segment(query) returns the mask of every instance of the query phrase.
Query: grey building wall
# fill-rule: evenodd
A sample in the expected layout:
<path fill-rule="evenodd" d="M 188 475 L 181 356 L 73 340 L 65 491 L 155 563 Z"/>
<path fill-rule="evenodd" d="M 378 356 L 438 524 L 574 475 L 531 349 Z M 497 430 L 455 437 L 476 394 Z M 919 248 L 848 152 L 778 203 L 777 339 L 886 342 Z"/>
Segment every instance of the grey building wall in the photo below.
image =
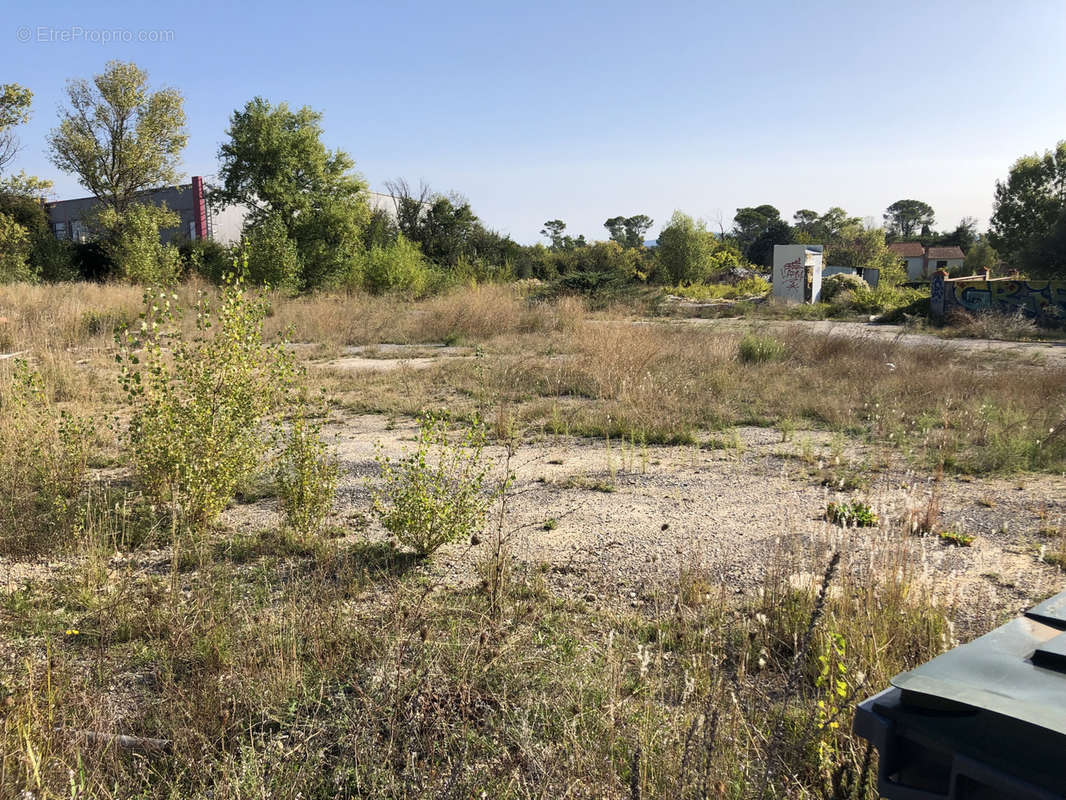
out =
<path fill-rule="evenodd" d="M 57 238 L 85 241 L 92 237 L 92 232 L 85 220 L 91 219 L 91 214 L 102 207 L 102 203 L 93 197 L 49 202 L 45 206 L 50 219 L 53 233 Z M 175 187 L 167 187 L 145 193 L 139 200 L 156 205 L 165 205 L 170 210 L 178 213 L 180 220 L 179 227 L 161 230 L 161 238 L 166 241 L 182 238 L 195 239 L 195 200 L 191 183 Z"/>
<path fill-rule="evenodd" d="M 195 194 L 191 183 L 173 187 L 167 187 L 145 193 L 141 200 L 165 206 L 179 215 L 181 221 L 178 227 L 161 231 L 161 237 L 165 243 L 177 239 L 196 239 L 195 221 L 196 217 Z M 102 205 L 95 197 L 50 202 L 45 204 L 56 238 L 84 241 L 92 238 L 92 233 L 85 221 Z M 221 208 L 212 206 L 208 198 L 205 204 L 207 236 L 223 245 L 230 245 L 240 241 L 248 209 L 242 205 L 233 205 Z M 367 193 L 371 210 L 381 209 L 395 217 L 395 203 L 390 195 L 371 191 Z"/>

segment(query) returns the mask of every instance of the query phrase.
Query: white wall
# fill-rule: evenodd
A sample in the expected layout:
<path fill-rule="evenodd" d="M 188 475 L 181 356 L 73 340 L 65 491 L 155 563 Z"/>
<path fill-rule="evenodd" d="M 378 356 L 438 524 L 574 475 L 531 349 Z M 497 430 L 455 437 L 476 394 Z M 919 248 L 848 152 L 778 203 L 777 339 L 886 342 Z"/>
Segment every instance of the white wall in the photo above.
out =
<path fill-rule="evenodd" d="M 913 282 L 927 280 L 929 276 L 924 273 L 924 257 L 912 257 L 905 259 L 907 280 Z"/>
<path fill-rule="evenodd" d="M 823 251 L 823 245 L 801 245 L 774 245 L 772 296 L 788 302 L 805 303 L 806 283 L 808 270 L 812 279 L 812 303 L 820 300 Z"/>

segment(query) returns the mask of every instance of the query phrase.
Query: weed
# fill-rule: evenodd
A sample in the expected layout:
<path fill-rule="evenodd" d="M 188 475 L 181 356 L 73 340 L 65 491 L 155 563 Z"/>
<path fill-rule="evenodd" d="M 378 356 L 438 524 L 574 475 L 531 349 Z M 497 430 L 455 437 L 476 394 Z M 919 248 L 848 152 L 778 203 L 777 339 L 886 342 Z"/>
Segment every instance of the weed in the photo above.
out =
<path fill-rule="evenodd" d="M 563 484 L 564 488 L 573 489 L 577 489 L 607 493 L 612 493 L 616 491 L 616 486 L 612 481 L 602 478 L 593 478 L 583 475 L 576 475 L 568 478 Z"/>
<path fill-rule="evenodd" d="M 484 492 L 487 469 L 481 462 L 486 433 L 477 422 L 458 437 L 451 436 L 448 420 L 425 414 L 420 421 L 416 449 L 395 462 L 379 452 L 377 460 L 382 476 L 382 487 L 372 487 L 374 510 L 385 528 L 403 545 L 412 548 L 420 557 L 426 557 L 445 544 L 469 537 L 478 531 L 483 523 L 493 494 Z"/>
<path fill-rule="evenodd" d="M 827 505 L 825 513 L 827 520 L 833 523 L 845 526 L 863 527 L 874 526 L 878 525 L 878 517 L 865 502 L 854 500 L 853 501 L 840 503 L 831 502 Z"/>
<path fill-rule="evenodd" d="M 309 420 L 306 398 L 302 396 L 284 439 L 276 470 L 279 504 L 288 527 L 301 537 L 306 538 L 318 532 L 333 506 L 338 476 L 338 463 L 329 453 L 321 435 L 321 422 Z"/>
<path fill-rule="evenodd" d="M 558 526 L 558 520 L 554 518 L 549 518 L 543 523 L 542 528 L 543 530 L 548 531 L 555 530 Z"/>
<path fill-rule="evenodd" d="M 21 555 L 45 551 L 61 545 L 70 545 L 86 477 L 89 446 L 93 433 L 91 421 L 60 410 L 46 395 L 41 375 L 23 360 L 15 359 L 9 384 L 0 395 L 0 409 L 3 419 L 0 429 L 0 553 Z"/>
<path fill-rule="evenodd" d="M 946 544 L 962 547 L 969 547 L 974 543 L 975 536 L 954 530 L 944 530 L 937 534 L 940 541 Z"/>
<path fill-rule="evenodd" d="M 785 345 L 777 339 L 764 334 L 748 333 L 740 340 L 737 351 L 739 360 L 747 364 L 756 364 L 782 360 L 786 355 L 787 351 Z"/>

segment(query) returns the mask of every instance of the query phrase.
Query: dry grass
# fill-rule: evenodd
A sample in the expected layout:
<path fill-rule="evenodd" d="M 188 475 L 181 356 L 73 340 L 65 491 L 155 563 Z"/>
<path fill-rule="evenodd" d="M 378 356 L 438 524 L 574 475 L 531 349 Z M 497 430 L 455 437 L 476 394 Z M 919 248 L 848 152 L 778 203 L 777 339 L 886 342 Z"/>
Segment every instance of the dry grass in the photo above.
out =
<path fill-rule="evenodd" d="M 638 609 L 625 602 L 598 608 L 551 593 L 536 567 L 493 562 L 481 574 L 512 575 L 501 591 L 448 586 L 406 553 L 359 538 L 296 540 L 271 526 L 261 530 L 211 530 L 194 560 L 168 548 L 157 511 L 119 490 L 95 487 L 69 540 L 77 555 L 34 579 L 13 582 L 0 592 L 0 796 L 54 798 L 608 797 L 765 797 L 763 781 L 777 797 L 875 796 L 863 774 L 863 750 L 846 728 L 854 701 L 953 643 L 950 624 L 918 576 L 909 530 L 881 529 L 869 551 L 849 552 L 848 535 L 767 554 L 766 581 L 757 595 L 739 598 L 693 557 L 676 584 L 657 586 Z M 790 332 L 774 360 L 744 359 L 741 332 L 592 318 L 579 300 L 533 303 L 513 288 L 466 289 L 418 303 L 361 296 L 272 297 L 271 329 L 334 347 L 381 342 L 461 341 L 478 345 L 482 355 L 421 370 L 365 373 L 319 370 L 313 379 L 350 408 L 410 414 L 437 407 L 488 419 L 501 437 L 523 428 L 623 437 L 630 442 L 694 442 L 716 428 L 744 422 L 794 427 L 799 422 L 871 437 L 933 462 L 969 469 L 1061 468 L 1065 458 L 1061 436 L 1066 372 L 1020 365 L 974 366 L 944 351 Z M 140 292 L 124 286 L 0 287 L 5 348 L 28 350 L 57 409 L 76 407 L 108 419 L 116 410 L 111 332 L 140 311 Z M 821 585 L 829 549 L 842 552 L 839 570 Z M 0 405 L 8 395 L 10 362 L 0 362 Z M 843 686 L 819 677 L 826 662 Z M 180 288 L 184 306 L 203 287 Z"/>
<path fill-rule="evenodd" d="M 773 766 L 770 784 L 777 796 L 816 798 L 842 784 L 864 799 L 874 797 L 868 781 L 861 785 L 862 748 L 846 729 L 852 703 L 891 677 L 951 644 L 949 625 L 900 565 L 894 546 L 844 563 L 824 591 L 817 577 L 825 567 L 825 554 L 778 553 L 758 599 L 739 599 L 695 566 L 640 611 L 601 610 L 550 595 L 536 570 L 518 569 L 494 605 L 483 588 L 457 591 L 432 583 L 402 554 L 383 546 L 348 544 L 307 548 L 271 532 L 218 535 L 212 560 L 193 571 L 165 574 L 132 560 L 114 563 L 106 523 L 70 572 L 5 594 L 0 629 L 21 656 L 1 691 L 8 711 L 1 724 L 0 793 L 32 791 L 37 798 L 116 797 L 258 798 L 407 797 L 700 797 L 757 798 L 767 763 Z M 840 686 L 819 679 L 822 658 L 842 665 Z M 807 582 L 793 580 L 804 565 L 815 575 Z"/>

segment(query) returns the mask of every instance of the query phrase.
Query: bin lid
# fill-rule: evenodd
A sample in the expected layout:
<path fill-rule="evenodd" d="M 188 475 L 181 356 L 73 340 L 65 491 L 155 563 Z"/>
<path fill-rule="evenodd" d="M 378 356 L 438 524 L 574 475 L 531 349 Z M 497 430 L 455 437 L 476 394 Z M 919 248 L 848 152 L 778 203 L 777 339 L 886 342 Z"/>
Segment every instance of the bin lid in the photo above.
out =
<path fill-rule="evenodd" d="M 1062 592 L 1038 605 L 1025 614 L 973 641 L 955 648 L 910 671 L 896 676 L 890 683 L 903 691 L 904 699 L 908 704 L 942 708 L 950 704 L 959 704 L 996 713 L 1066 735 L 1066 592 Z"/>

